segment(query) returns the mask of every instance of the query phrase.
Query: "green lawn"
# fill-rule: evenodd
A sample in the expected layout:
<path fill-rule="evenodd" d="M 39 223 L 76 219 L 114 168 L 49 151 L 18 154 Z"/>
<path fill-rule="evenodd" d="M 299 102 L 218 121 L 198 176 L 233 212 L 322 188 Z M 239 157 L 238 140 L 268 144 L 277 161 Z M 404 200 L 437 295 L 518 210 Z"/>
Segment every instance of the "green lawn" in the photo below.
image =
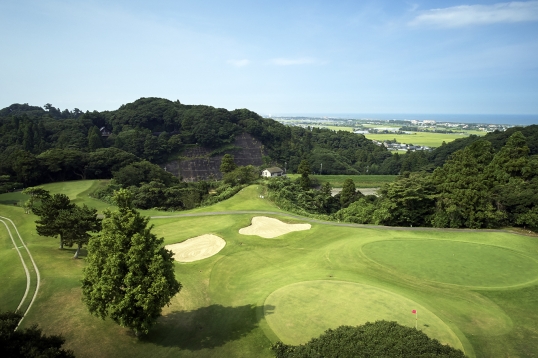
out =
<path fill-rule="evenodd" d="M 99 188 L 106 186 L 110 180 L 81 180 L 79 181 L 74 181 L 55 183 L 45 184 L 40 186 L 47 190 L 52 194 L 62 193 L 66 195 L 74 202 L 78 204 L 84 203 L 89 206 L 98 209 L 99 213 L 110 205 L 98 200 L 89 197 L 89 195 Z M 0 195 L 0 205 L 16 205 L 21 206 L 25 201 L 29 199 L 29 196 L 24 194 L 20 191 Z"/>
<path fill-rule="evenodd" d="M 0 291 L 0 307 L 10 310 L 15 310 L 18 306 L 24 294 L 26 287 L 26 275 L 17 251 L 13 247 L 13 243 L 4 224 L 0 221 L 0 287 L 3 287 Z M 12 227 L 10 227 L 12 234 L 15 234 Z M 20 242 L 16 241 L 17 245 L 20 246 Z M 13 239 L 17 240 L 16 235 Z"/>
<path fill-rule="evenodd" d="M 379 187 L 388 182 L 392 182 L 396 179 L 397 175 L 311 175 L 310 177 L 319 182 L 317 183 L 323 184 L 327 182 L 330 182 L 333 188 L 339 188 L 343 187 L 343 184 L 346 179 L 350 178 L 354 181 L 356 188 L 375 188 Z M 288 174 L 289 179 L 296 179 L 301 175 L 297 174 Z"/>
<path fill-rule="evenodd" d="M 397 272 L 428 280 L 478 288 L 497 287 L 508 287 L 531 283 L 538 278 L 538 262 L 531 257 L 517 251 L 502 248 L 498 246 L 443 240 L 401 240 L 379 241 L 363 246 L 363 252 L 371 259 Z M 474 260 L 479 256 L 482 260 Z"/>
<path fill-rule="evenodd" d="M 39 324 L 48 333 L 62 333 L 67 340 L 66 346 L 82 357 L 271 357 L 270 345 L 278 339 L 293 343 L 303 342 L 329 328 L 344 324 L 360 324 L 367 320 L 390 319 L 414 327 L 415 317 L 410 310 L 418 309 L 418 328 L 430 335 L 464 350 L 471 357 L 527 357 L 538 351 L 536 298 L 538 294 L 538 242 L 534 238 L 503 232 L 443 230 L 396 230 L 373 227 L 343 227 L 313 223 L 310 230 L 290 233 L 272 240 L 238 234 L 238 230 L 250 224 L 253 214 L 245 214 L 152 219 L 153 231 L 170 244 L 203 234 L 214 233 L 226 240 L 226 246 L 215 256 L 192 263 L 176 263 L 176 275 L 183 287 L 149 335 L 139 340 L 124 328 L 91 316 L 81 302 L 80 281 L 85 260 L 72 260 L 73 249 L 59 250 L 57 240 L 35 235 L 34 215 L 25 215 L 20 207 L 0 204 L 0 215 L 12 218 L 27 242 L 41 272 L 42 282 L 38 297 L 23 325 Z M 24 292 L 20 263 L 15 258 L 4 229 L 0 228 L 0 278 L 3 289 L 0 294 L 0 307 L 10 308 Z M 197 211 L 279 210 L 258 196 L 263 194 L 262 187 L 253 185 L 228 201 Z M 73 182 L 57 186 L 81 202 L 92 203 L 83 193 L 100 184 Z M 269 215 L 288 222 L 307 222 L 282 215 Z M 0 202 L 6 202 L 6 195 L 0 195 Z"/>
<path fill-rule="evenodd" d="M 305 343 L 313 337 L 317 337 L 329 328 L 336 328 L 341 325 L 358 325 L 382 319 L 387 320 L 394 320 L 410 326 L 418 325 L 418 319 L 412 313 L 412 309 L 418 311 L 420 320 L 420 329 L 430 336 L 459 349 L 463 349 L 460 341 L 455 333 L 436 315 L 416 302 L 388 291 L 372 286 L 343 281 L 316 280 L 301 282 L 282 287 L 269 295 L 265 302 L 265 315 L 270 327 L 284 343 L 297 345 Z"/>

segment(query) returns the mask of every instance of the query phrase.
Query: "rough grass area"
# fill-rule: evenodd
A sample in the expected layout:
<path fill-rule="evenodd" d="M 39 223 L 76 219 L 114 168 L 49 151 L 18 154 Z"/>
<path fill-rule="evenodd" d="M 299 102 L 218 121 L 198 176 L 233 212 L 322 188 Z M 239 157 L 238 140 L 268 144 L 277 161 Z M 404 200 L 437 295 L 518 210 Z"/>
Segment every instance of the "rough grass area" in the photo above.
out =
<path fill-rule="evenodd" d="M 57 239 L 38 237 L 35 232 L 35 216 L 24 214 L 22 208 L 11 205 L 0 205 L 0 215 L 13 218 L 30 249 L 42 274 L 42 284 L 36 301 L 22 325 L 39 324 L 47 334 L 63 334 L 67 340 L 66 347 L 74 350 L 77 357 L 271 357 L 270 345 L 278 339 L 290 341 L 317 334 L 328 324 L 332 326 L 347 323 L 352 318 L 372 320 L 377 317 L 392 318 L 409 326 L 415 325 L 410 309 L 419 309 L 418 327 L 431 335 L 444 334 L 448 338 L 439 338 L 456 345 L 460 342 L 468 357 L 530 357 L 538 351 L 538 312 L 536 308 L 538 291 L 535 263 L 538 259 L 538 241 L 534 238 L 504 232 L 443 230 L 395 230 L 383 228 L 344 227 L 288 217 L 285 213 L 266 215 L 290 223 L 312 223 L 311 230 L 288 233 L 277 241 L 241 235 L 238 230 L 249 225 L 255 214 L 232 213 L 236 211 L 274 211 L 279 210 L 260 197 L 263 188 L 253 185 L 227 201 L 191 212 L 200 216 L 169 217 L 151 220 L 156 234 L 164 237 L 167 245 L 212 232 L 226 241 L 226 246 L 214 256 L 196 262 L 176 264 L 176 274 L 183 287 L 152 331 L 140 340 L 127 330 L 111 322 L 91 316 L 81 302 L 80 280 L 86 259 L 72 260 L 73 249 L 59 250 Z M 23 292 L 20 262 L 14 259 L 4 231 L 0 226 L 0 276 L 1 282 L 0 307 L 11 307 Z M 57 186 L 81 203 L 93 202 L 84 193 L 100 183 L 73 184 L 80 185 L 77 190 L 68 183 Z M 458 265 L 450 265 L 456 252 L 459 256 Z M 209 215 L 216 211 L 232 211 L 225 215 Z M 0 195 L 0 203 L 6 200 L 6 195 Z M 394 306 L 382 304 L 392 301 Z"/>

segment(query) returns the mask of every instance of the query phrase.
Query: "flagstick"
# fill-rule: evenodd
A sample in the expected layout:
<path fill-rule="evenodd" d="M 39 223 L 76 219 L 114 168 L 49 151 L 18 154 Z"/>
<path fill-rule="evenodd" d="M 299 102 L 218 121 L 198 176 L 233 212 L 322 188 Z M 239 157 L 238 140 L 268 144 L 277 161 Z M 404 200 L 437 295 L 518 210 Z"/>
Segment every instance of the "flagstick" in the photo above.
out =
<path fill-rule="evenodd" d="M 415 328 L 418 329 L 417 327 L 418 323 L 418 309 L 416 312 L 416 321 Z"/>

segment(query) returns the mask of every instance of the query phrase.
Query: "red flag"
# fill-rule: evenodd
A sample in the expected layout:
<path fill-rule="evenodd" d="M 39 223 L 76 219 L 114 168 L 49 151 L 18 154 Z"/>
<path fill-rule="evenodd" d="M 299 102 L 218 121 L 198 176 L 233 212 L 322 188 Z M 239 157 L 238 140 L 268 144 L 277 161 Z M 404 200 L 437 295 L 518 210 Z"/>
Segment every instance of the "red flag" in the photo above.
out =
<path fill-rule="evenodd" d="M 416 310 L 412 310 L 412 313 L 415 314 L 418 312 Z"/>

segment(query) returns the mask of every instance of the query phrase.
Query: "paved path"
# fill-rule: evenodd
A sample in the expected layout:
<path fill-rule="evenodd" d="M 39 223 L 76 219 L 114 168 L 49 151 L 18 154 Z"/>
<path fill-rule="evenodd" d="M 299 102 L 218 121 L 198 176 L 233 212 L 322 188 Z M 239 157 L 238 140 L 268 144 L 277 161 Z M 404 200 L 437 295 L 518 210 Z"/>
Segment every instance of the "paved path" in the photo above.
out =
<path fill-rule="evenodd" d="M 220 211 L 216 212 L 210 212 L 190 213 L 165 216 L 151 216 L 150 219 L 162 219 L 171 218 L 192 217 L 214 216 L 223 215 L 240 215 L 249 214 L 272 215 L 277 215 L 290 217 L 318 224 L 345 227 L 350 227 L 376 229 L 382 229 L 406 231 L 435 231 L 458 232 L 499 232 L 508 233 L 525 236 L 535 236 L 517 232 L 495 229 L 460 229 L 444 228 L 422 227 L 405 227 L 387 226 L 367 224 L 359 224 L 343 222 L 328 221 L 310 218 L 284 212 L 264 211 Z"/>
<path fill-rule="evenodd" d="M 39 289 L 40 283 L 40 274 L 36 264 L 28 248 L 22 238 L 16 226 L 12 220 L 6 217 L 0 216 L 0 222 L 2 222 L 6 228 L 15 248 L 17 251 L 20 258 L 26 274 L 27 283 L 25 292 L 17 308 L 17 312 L 22 307 L 27 297 L 30 290 L 31 284 L 31 276 L 30 271 L 28 268 L 27 262 L 29 259 L 33 267 L 36 277 L 36 284 L 34 293 L 30 302 L 17 326 L 16 330 L 29 311 L 33 304 L 36 298 Z M 26 250 L 27 256 L 28 254 L 27 258 L 22 256 L 26 256 L 23 251 L 22 253 L 13 236 L 11 231 L 10 226 L 14 229 L 22 246 Z"/>

